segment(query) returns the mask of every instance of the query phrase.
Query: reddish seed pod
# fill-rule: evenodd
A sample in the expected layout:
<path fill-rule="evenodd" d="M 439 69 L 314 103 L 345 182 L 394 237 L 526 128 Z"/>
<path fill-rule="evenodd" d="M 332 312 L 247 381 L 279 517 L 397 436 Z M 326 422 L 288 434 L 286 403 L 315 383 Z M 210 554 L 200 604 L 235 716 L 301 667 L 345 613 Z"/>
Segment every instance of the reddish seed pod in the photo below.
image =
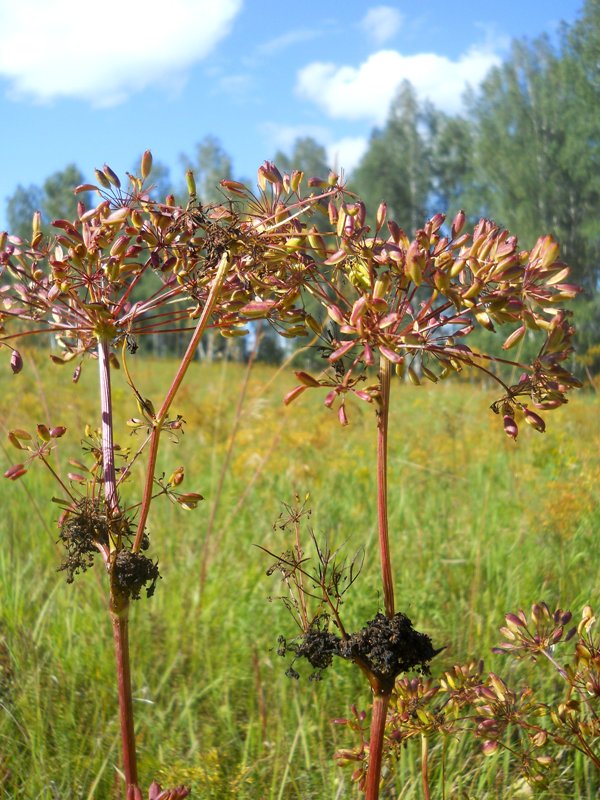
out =
<path fill-rule="evenodd" d="M 23 367 L 23 361 L 19 351 L 13 350 L 11 355 L 10 364 L 13 374 L 19 374 Z"/>
<path fill-rule="evenodd" d="M 4 477 L 11 480 L 15 480 L 27 472 L 23 464 L 16 464 L 10 468 L 4 473 Z"/>
<path fill-rule="evenodd" d="M 518 427 L 514 419 L 514 417 L 509 414 L 505 414 L 503 417 L 504 430 L 507 435 L 512 438 L 516 440 L 518 433 Z"/>
<path fill-rule="evenodd" d="M 524 412 L 525 421 L 530 425 L 536 430 L 540 432 L 545 432 L 545 422 L 541 416 L 525 407 Z"/>

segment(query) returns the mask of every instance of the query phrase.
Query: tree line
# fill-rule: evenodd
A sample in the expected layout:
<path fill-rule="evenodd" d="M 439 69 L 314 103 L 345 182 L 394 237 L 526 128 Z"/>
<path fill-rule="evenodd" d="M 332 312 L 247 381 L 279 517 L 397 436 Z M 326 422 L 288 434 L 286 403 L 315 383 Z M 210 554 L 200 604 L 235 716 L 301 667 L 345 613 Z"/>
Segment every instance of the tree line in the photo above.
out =
<path fill-rule="evenodd" d="M 550 233 L 560 241 L 563 258 L 572 266 L 571 279 L 586 290 L 577 302 L 579 360 L 589 368 L 600 368 L 600 112 L 600 0 L 586 0 L 574 25 L 563 25 L 554 44 L 545 36 L 533 41 L 515 41 L 506 60 L 491 70 L 477 90 L 468 92 L 463 113 L 450 115 L 419 99 L 410 82 L 400 84 L 384 125 L 372 132 L 366 152 L 347 180 L 373 211 L 384 198 L 392 215 L 409 233 L 420 227 L 427 217 L 440 210 L 451 218 L 462 207 L 473 220 L 486 215 L 517 234 L 524 247 L 531 247 L 540 233 Z M 76 204 L 71 188 L 85 179 L 73 163 L 45 180 L 41 186 L 18 187 L 8 199 L 6 210 L 10 231 L 28 239 L 33 211 L 40 209 L 45 220 L 74 217 Z M 157 197 L 184 194 L 183 170 L 194 170 L 199 195 L 206 204 L 222 200 L 218 185 L 222 178 L 234 178 L 232 160 L 215 137 L 208 136 L 198 143 L 192 156 L 181 156 L 182 170 L 178 185 L 165 165 L 155 161 L 152 177 Z M 297 139 L 290 153 L 277 152 L 273 159 L 281 170 L 300 169 L 309 175 L 326 175 L 330 167 L 324 147 L 310 137 Z"/>

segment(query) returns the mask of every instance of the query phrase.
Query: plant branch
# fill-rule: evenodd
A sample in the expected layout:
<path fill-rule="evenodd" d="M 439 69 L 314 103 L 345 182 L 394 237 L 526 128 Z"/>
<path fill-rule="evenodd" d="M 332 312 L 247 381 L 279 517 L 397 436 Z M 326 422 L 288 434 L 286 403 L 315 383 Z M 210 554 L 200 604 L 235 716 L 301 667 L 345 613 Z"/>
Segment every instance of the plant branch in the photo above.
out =
<path fill-rule="evenodd" d="M 157 414 L 151 436 L 148 456 L 147 471 L 135 540 L 132 548 L 133 552 L 138 552 L 141 546 L 152 497 L 154 478 L 161 428 L 166 418 L 171 405 L 192 361 L 199 342 L 206 328 L 215 305 L 230 262 L 229 252 L 225 252 L 221 257 L 213 283 L 192 337 L 165 398 Z"/>

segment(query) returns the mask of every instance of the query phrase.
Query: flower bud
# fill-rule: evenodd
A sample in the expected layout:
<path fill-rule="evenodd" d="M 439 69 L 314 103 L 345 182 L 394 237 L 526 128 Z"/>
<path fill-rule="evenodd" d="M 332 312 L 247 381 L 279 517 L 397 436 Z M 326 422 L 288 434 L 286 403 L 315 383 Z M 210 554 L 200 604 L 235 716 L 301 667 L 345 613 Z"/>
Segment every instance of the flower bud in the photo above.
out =
<path fill-rule="evenodd" d="M 24 466 L 24 464 L 16 464 L 10 468 L 4 473 L 4 477 L 11 480 L 15 480 L 17 479 L 27 472 L 27 470 Z"/>
<path fill-rule="evenodd" d="M 305 385 L 297 386 L 285 395 L 283 399 L 284 405 L 288 405 L 292 402 L 305 391 L 308 387 Z"/>
<path fill-rule="evenodd" d="M 499 746 L 498 742 L 493 740 L 486 740 L 482 746 L 482 751 L 485 756 L 491 756 L 495 754 L 498 750 Z"/>
<path fill-rule="evenodd" d="M 297 194 L 301 183 L 305 174 L 301 171 L 297 170 L 293 170 L 290 176 L 290 188 L 292 192 Z"/>
<path fill-rule="evenodd" d="M 303 371 L 297 371 L 294 373 L 296 377 L 304 386 L 309 387 L 319 387 L 320 383 L 314 377 L 307 373 Z"/>
<path fill-rule="evenodd" d="M 452 223 L 451 230 L 453 240 L 462 230 L 464 226 L 466 217 L 465 216 L 465 212 L 461 209 L 456 215 Z"/>
<path fill-rule="evenodd" d="M 536 430 L 540 432 L 544 432 L 546 427 L 545 422 L 541 416 L 527 408 L 524 408 L 523 410 L 526 423 L 533 427 Z"/>
<path fill-rule="evenodd" d="M 171 474 L 167 481 L 168 485 L 173 486 L 178 486 L 183 482 L 184 478 L 184 467 L 180 466 Z"/>
<path fill-rule="evenodd" d="M 103 172 L 109 183 L 113 185 L 117 188 L 120 188 L 121 184 L 120 180 L 114 171 L 105 163 L 103 167 Z"/>
<path fill-rule="evenodd" d="M 417 287 L 423 280 L 423 270 L 425 266 L 425 256 L 416 240 L 413 240 L 408 249 L 406 256 L 406 273 Z"/>
<path fill-rule="evenodd" d="M 193 171 L 189 168 L 186 172 L 186 182 L 188 193 L 190 197 L 196 197 L 196 185 Z"/>
<path fill-rule="evenodd" d="M 110 188 L 110 183 L 105 174 L 99 169 L 94 170 L 96 178 L 100 184 L 104 188 Z"/>
<path fill-rule="evenodd" d="M 51 436 L 49 430 L 46 425 L 42 424 L 37 424 L 37 433 L 40 439 L 48 443 L 52 437 Z"/>
<path fill-rule="evenodd" d="M 18 350 L 14 349 L 11 354 L 10 365 L 13 374 L 19 374 L 23 367 L 23 360 Z"/>
<path fill-rule="evenodd" d="M 504 430 L 507 435 L 512 438 L 516 440 L 518 433 L 518 427 L 516 422 L 511 414 L 505 414 L 503 417 Z"/>
<path fill-rule="evenodd" d="M 509 335 L 505 341 L 502 346 L 503 349 L 507 350 L 515 346 L 519 342 L 521 341 L 525 333 L 526 329 L 525 325 L 522 325 L 519 327 Z"/>
<path fill-rule="evenodd" d="M 145 150 L 142 156 L 140 171 L 142 179 L 145 180 L 151 172 L 152 168 L 152 154 L 150 150 Z"/>

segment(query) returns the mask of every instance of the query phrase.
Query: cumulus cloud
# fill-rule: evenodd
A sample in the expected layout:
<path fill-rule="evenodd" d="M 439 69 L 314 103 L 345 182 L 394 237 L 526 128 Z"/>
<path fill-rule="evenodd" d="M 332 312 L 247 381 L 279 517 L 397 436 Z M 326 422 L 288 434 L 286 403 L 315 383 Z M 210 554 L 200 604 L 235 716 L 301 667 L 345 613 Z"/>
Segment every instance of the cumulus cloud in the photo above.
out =
<path fill-rule="evenodd" d="M 227 34 L 242 5 L 242 0 L 171 0 L 166 4 L 160 0 L 145 0 L 144 4 L 117 0 L 102 0 L 100 4 L 82 6 L 80 0 L 21 0 L 0 4 L 0 29 L 4 33 L 0 55 L 0 76 L 8 81 L 10 94 L 43 102 L 58 98 L 84 99 L 96 106 L 114 105 L 124 101 L 131 94 L 153 85 L 182 85 L 186 70 L 193 64 L 205 58 Z"/>
<path fill-rule="evenodd" d="M 400 29 L 403 18 L 402 14 L 396 9 L 390 6 L 383 5 L 370 8 L 361 21 L 360 26 L 369 38 L 377 45 L 381 45 L 393 38 Z"/>
<path fill-rule="evenodd" d="M 500 56 L 489 48 L 475 47 L 470 49 L 456 61 L 434 53 L 423 53 L 406 56 L 395 50 L 381 50 L 374 53 L 357 67 L 323 62 L 313 62 L 298 72 L 296 88 L 298 95 L 313 102 L 332 118 L 352 120 L 365 120 L 380 124 L 385 120 L 390 103 L 398 87 L 403 80 L 409 80 L 421 99 L 428 99 L 441 109 L 449 113 L 455 113 L 461 109 L 463 94 L 468 85 L 476 85 L 481 82 L 490 68 L 500 63 Z"/>

